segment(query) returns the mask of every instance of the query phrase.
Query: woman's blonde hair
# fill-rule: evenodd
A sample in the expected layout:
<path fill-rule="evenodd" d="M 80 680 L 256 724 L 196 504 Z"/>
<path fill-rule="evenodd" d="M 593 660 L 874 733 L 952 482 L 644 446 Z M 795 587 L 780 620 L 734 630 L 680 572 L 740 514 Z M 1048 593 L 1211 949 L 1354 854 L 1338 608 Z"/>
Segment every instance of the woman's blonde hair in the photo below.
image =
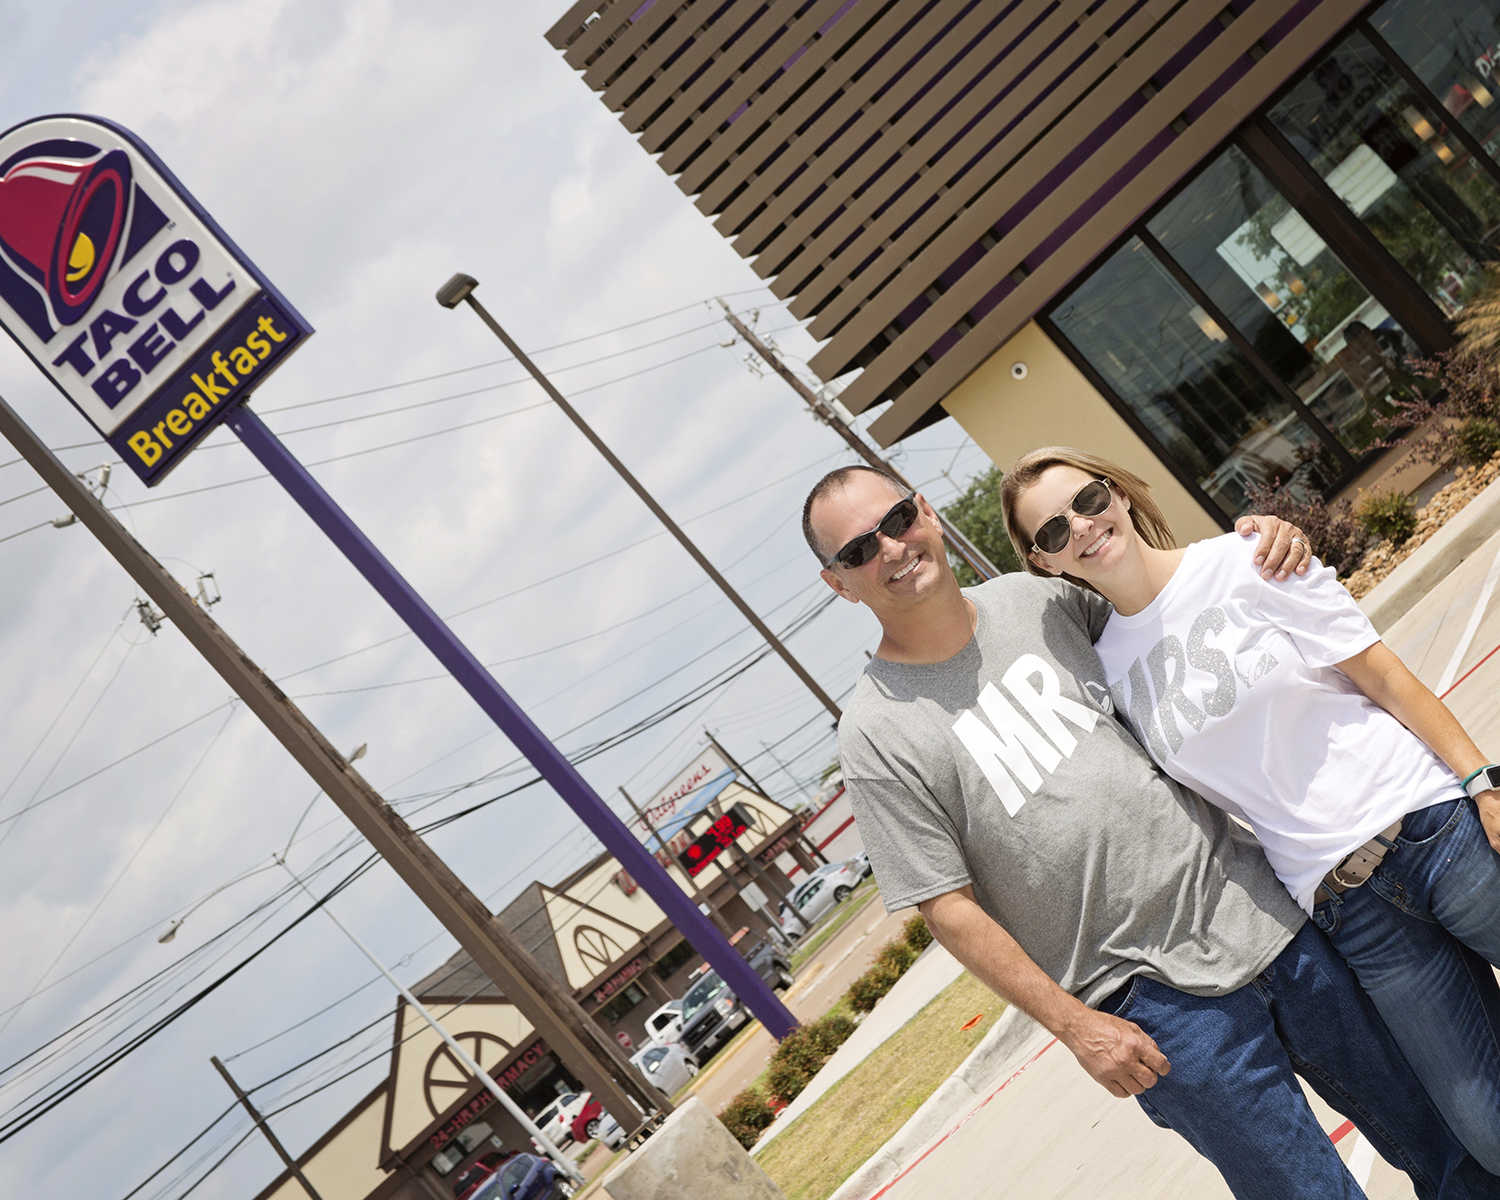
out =
<path fill-rule="evenodd" d="M 1034 450 L 1021 457 L 1003 476 L 1000 491 L 1006 529 L 1020 561 L 1028 572 L 1039 575 L 1049 575 L 1030 558 L 1034 534 L 1020 529 L 1016 509 L 1021 495 L 1038 480 L 1045 471 L 1054 466 L 1073 467 L 1095 477 L 1107 478 L 1116 492 L 1130 501 L 1129 516 L 1134 527 L 1146 545 L 1159 549 L 1171 549 L 1177 545 L 1167 519 L 1151 496 L 1149 485 L 1139 476 L 1118 464 L 1068 446 L 1049 446 Z M 1086 582 L 1064 573 L 1063 578 L 1086 587 Z"/>

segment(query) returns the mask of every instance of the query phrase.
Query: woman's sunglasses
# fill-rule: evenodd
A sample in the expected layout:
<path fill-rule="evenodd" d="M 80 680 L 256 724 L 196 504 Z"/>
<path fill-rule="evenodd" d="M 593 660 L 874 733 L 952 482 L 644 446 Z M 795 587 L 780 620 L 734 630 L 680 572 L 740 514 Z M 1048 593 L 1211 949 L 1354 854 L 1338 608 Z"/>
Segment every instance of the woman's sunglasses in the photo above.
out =
<path fill-rule="evenodd" d="M 1057 554 L 1066 547 L 1072 535 L 1069 513 L 1085 517 L 1098 516 L 1109 507 L 1112 497 L 1110 481 L 1106 478 L 1100 478 L 1086 483 L 1075 493 L 1066 510 L 1048 519 L 1036 530 L 1032 549 L 1040 553 Z"/>
<path fill-rule="evenodd" d="M 915 498 L 916 492 L 912 492 L 896 503 L 881 519 L 875 528 L 851 539 L 835 554 L 824 562 L 825 567 L 833 567 L 836 563 L 850 569 L 861 567 L 878 553 L 878 533 L 893 539 L 903 536 L 915 522 L 919 511 Z"/>

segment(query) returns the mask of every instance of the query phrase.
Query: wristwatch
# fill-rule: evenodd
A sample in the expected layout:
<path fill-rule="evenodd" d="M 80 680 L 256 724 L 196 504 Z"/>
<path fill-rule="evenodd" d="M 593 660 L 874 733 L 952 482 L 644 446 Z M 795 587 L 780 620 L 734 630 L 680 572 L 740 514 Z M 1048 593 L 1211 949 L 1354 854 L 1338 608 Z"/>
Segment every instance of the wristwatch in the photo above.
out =
<path fill-rule="evenodd" d="M 1472 798 L 1476 799 L 1480 793 L 1493 789 L 1500 788 L 1500 765 L 1490 764 L 1481 768 L 1469 776 L 1464 782 L 1465 791 Z"/>

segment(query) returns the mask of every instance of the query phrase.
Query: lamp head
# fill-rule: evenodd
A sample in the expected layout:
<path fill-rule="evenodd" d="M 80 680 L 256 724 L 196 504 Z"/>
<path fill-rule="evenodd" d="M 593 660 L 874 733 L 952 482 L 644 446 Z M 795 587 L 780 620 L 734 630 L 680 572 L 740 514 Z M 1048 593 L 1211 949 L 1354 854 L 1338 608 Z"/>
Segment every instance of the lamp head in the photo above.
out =
<path fill-rule="evenodd" d="M 436 293 L 436 298 L 439 304 L 446 308 L 453 309 L 477 287 L 477 280 L 466 274 L 459 273 L 452 276 Z"/>
<path fill-rule="evenodd" d="M 165 944 L 171 942 L 175 937 L 178 929 L 182 922 L 182 918 L 174 918 L 165 931 L 157 937 L 157 941 L 161 944 Z"/>

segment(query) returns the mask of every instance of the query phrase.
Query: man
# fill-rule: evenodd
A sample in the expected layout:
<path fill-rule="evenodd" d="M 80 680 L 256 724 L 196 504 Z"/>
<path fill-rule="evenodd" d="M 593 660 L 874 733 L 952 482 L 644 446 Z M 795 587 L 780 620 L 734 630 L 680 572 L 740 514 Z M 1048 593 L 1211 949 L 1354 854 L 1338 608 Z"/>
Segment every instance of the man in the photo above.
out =
<path fill-rule="evenodd" d="M 1092 642 L 1108 611 L 1100 597 L 1060 581 L 1016 574 L 961 592 L 948 564 L 936 515 L 925 499 L 868 467 L 835 470 L 814 488 L 804 507 L 804 532 L 830 587 L 877 617 L 883 637 L 840 722 L 840 753 L 846 787 L 888 909 L 917 905 L 938 938 L 972 973 L 1054 1033 L 1091 1076 L 1117 1097 L 1135 1096 L 1152 1121 L 1177 1131 L 1216 1165 L 1238 1197 L 1321 1200 L 1362 1195 L 1310 1110 L 1291 1073 L 1296 1069 L 1427 1196 L 1497 1196 L 1500 1183 L 1468 1158 L 1435 1111 L 1352 976 L 1278 882 L 1253 842 L 1218 811 L 1163 777 L 1114 714 Z M 1282 523 L 1254 518 L 1263 528 L 1267 572 L 1303 564 L 1306 544 Z"/>

